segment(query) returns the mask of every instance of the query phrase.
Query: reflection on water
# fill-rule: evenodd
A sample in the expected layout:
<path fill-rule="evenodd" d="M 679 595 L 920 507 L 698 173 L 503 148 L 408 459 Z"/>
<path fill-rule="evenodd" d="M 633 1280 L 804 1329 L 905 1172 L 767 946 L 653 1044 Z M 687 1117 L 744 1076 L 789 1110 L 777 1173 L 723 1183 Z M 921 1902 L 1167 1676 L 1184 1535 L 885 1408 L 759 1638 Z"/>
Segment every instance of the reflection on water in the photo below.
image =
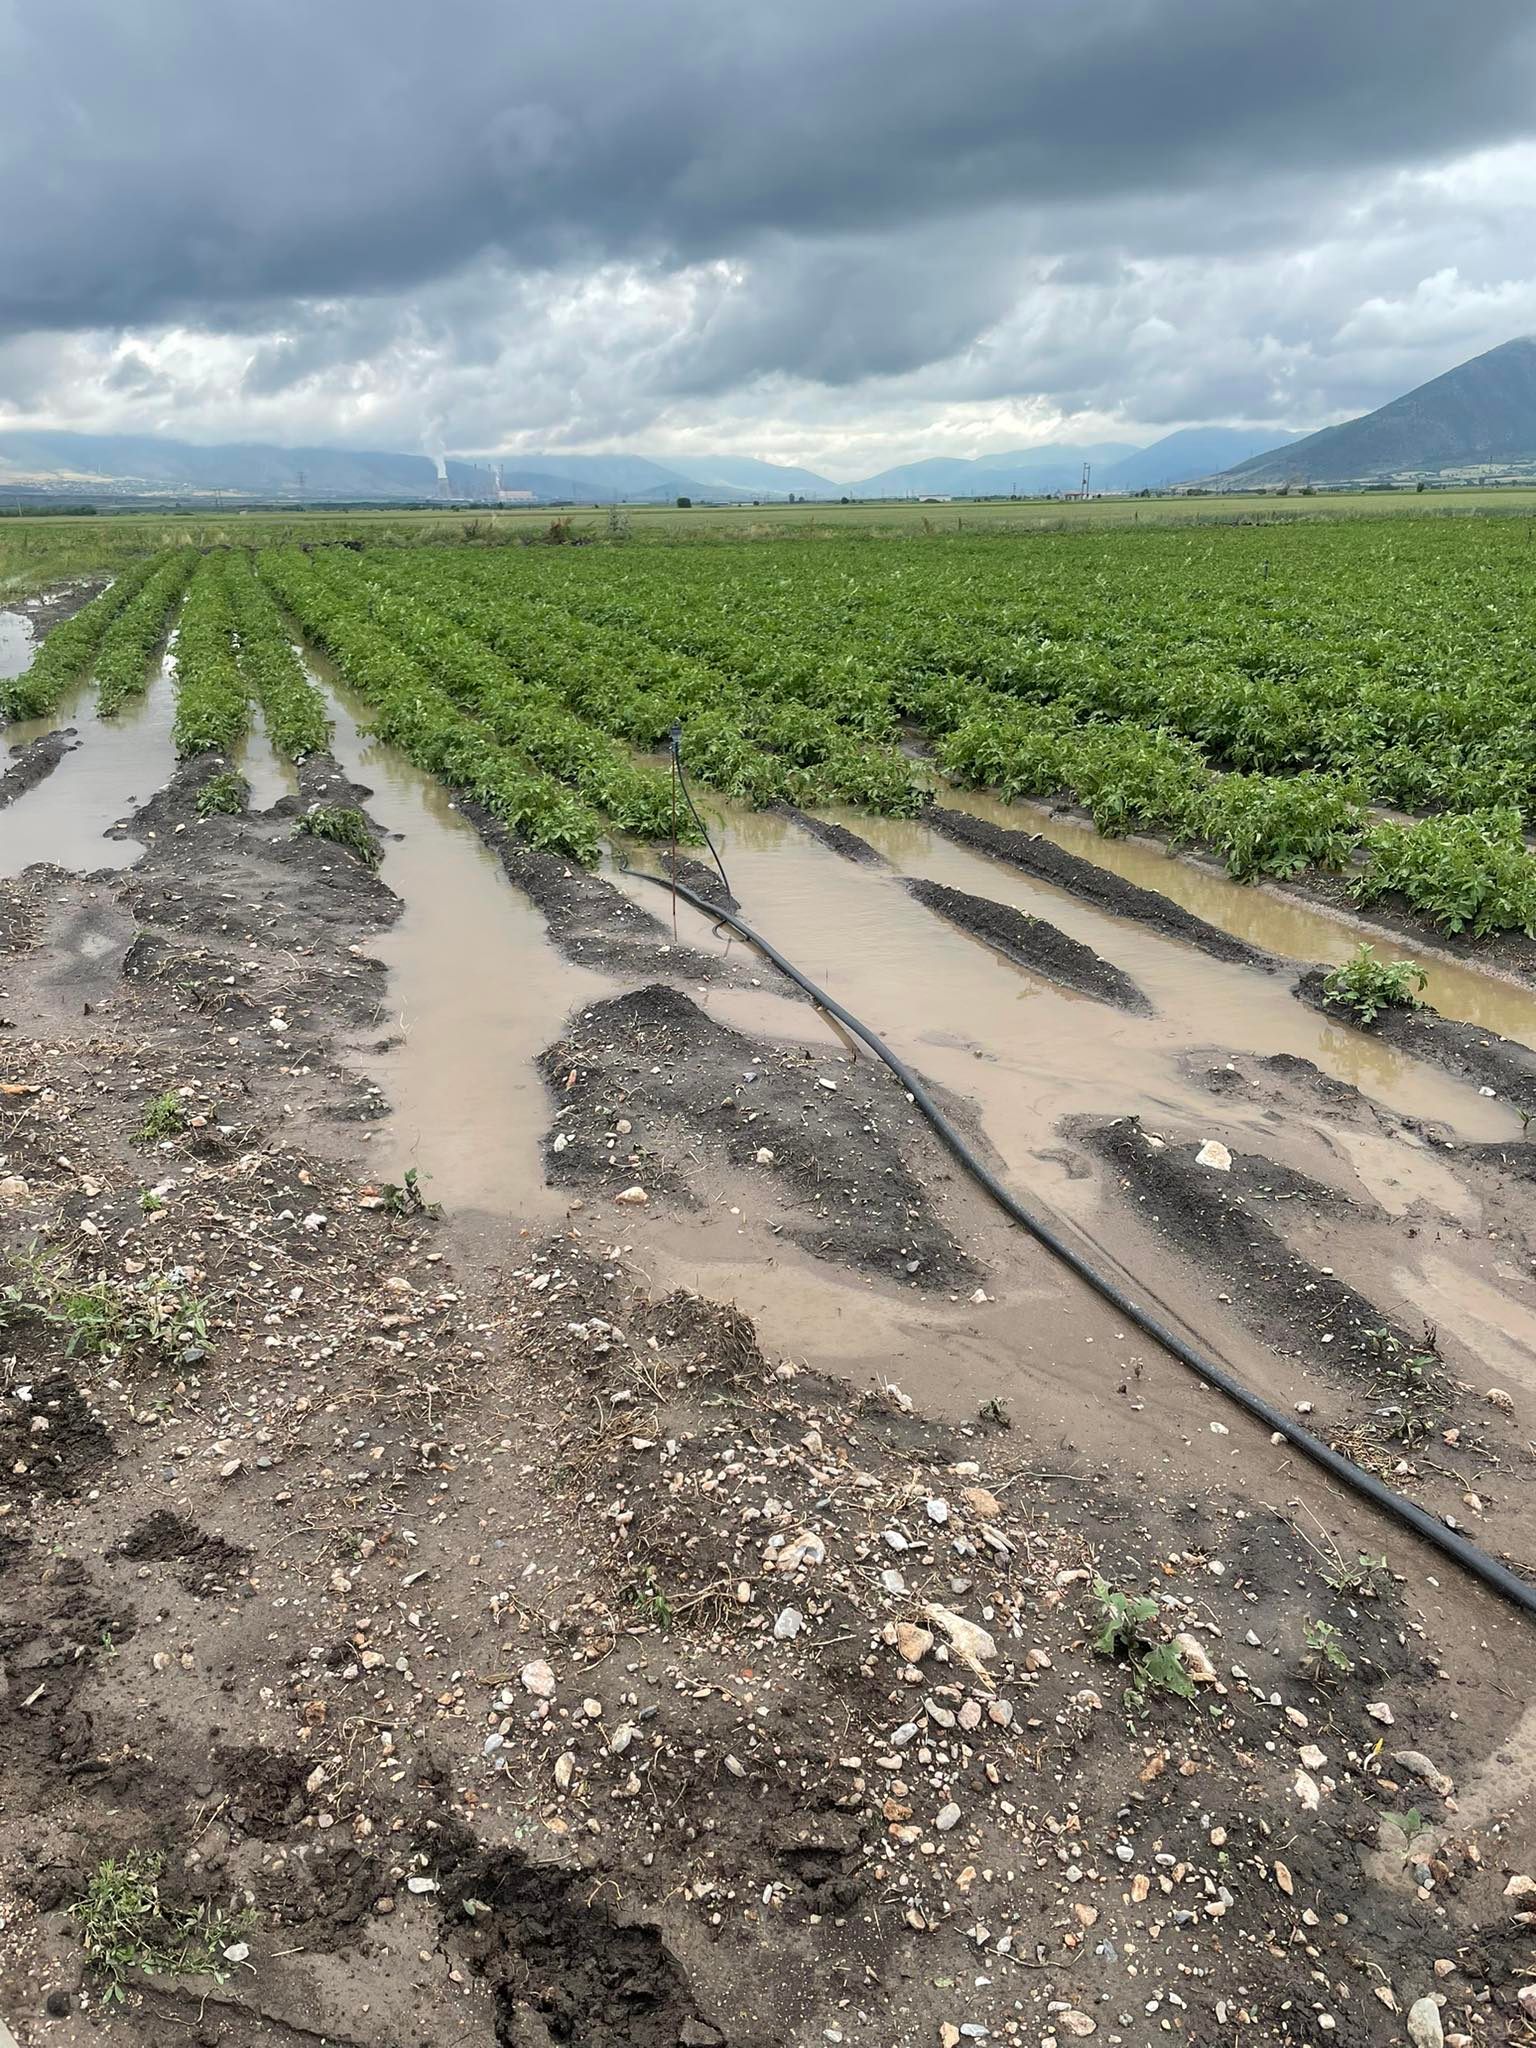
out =
<path fill-rule="evenodd" d="M 12 610 L 0 610 L 0 680 L 13 678 L 22 674 L 30 664 L 35 644 L 35 637 L 31 620 L 23 613 Z"/>

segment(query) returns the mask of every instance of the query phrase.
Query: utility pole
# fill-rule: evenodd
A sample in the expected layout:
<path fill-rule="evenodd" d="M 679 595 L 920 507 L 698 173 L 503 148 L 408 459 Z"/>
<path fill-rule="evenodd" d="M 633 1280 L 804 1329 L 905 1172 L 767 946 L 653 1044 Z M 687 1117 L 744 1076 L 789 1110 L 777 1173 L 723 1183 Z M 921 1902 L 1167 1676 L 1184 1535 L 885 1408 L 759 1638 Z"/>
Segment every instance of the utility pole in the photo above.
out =
<path fill-rule="evenodd" d="M 1084 462 L 1082 472 L 1081 498 L 1085 503 L 1090 497 L 1091 463 Z"/>

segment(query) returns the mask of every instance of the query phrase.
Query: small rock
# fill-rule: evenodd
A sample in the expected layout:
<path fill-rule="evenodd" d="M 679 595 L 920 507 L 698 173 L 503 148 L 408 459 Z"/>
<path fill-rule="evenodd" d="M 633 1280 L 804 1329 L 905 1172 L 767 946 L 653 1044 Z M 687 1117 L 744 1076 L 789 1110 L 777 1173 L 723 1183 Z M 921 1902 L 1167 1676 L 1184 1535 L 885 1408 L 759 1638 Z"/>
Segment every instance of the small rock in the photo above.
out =
<path fill-rule="evenodd" d="M 1197 1684 L 1212 1684 L 1217 1682 L 1217 1672 L 1204 1648 L 1194 1636 L 1186 1632 L 1181 1632 L 1173 1638 L 1172 1646 L 1179 1656 L 1190 1678 Z"/>
<path fill-rule="evenodd" d="M 803 1565 L 810 1566 L 819 1565 L 825 1561 L 826 1549 L 823 1539 L 813 1531 L 801 1530 L 779 1553 L 776 1561 L 779 1571 L 794 1571 Z"/>
<path fill-rule="evenodd" d="M 1055 2016 L 1056 2022 L 1063 2032 L 1076 2037 L 1086 2037 L 1096 2032 L 1098 2024 L 1091 2016 L 1078 2009 L 1069 2008 Z"/>
<path fill-rule="evenodd" d="M 759 1147 L 756 1152 L 755 1157 L 756 1163 L 762 1166 L 771 1166 L 775 1161 L 775 1155 L 772 1149 L 765 1147 Z"/>
<path fill-rule="evenodd" d="M 419 1875 L 410 1877 L 406 1880 L 407 1890 L 414 1895 L 427 1895 L 439 1890 L 438 1882 L 431 1878 Z"/>
<path fill-rule="evenodd" d="M 911 1623 L 897 1623 L 894 1630 L 895 1645 L 899 1653 L 908 1664 L 919 1665 L 932 1648 L 935 1640 L 931 1631 Z"/>
<path fill-rule="evenodd" d="M 1366 1711 L 1369 1716 L 1383 1725 L 1389 1726 L 1394 1725 L 1395 1717 L 1391 1708 L 1387 1703 L 1379 1701 L 1366 1705 Z"/>
<path fill-rule="evenodd" d="M 933 1497 L 925 1501 L 925 1511 L 930 1521 L 939 1526 L 946 1525 L 950 1512 L 947 1502 L 941 1498 Z"/>
<path fill-rule="evenodd" d="M 525 1665 L 520 1672 L 520 1681 L 525 1691 L 537 1698 L 550 1701 L 554 1696 L 556 1689 L 555 1675 L 549 1663 L 542 1659 L 536 1659 Z"/>
<path fill-rule="evenodd" d="M 1409 2009 L 1407 2017 L 1407 2031 L 1415 2048 L 1443 2048 L 1444 2041 L 1443 2028 L 1438 2005 L 1432 1996 L 1427 1995 L 1417 1999 Z"/>
<path fill-rule="evenodd" d="M 1314 1744 L 1309 1744 L 1302 1747 L 1299 1753 L 1300 1762 L 1310 1771 L 1322 1769 L 1326 1765 L 1327 1759 L 1326 1754 Z"/>
<path fill-rule="evenodd" d="M 1426 1784 L 1441 1797 L 1448 1796 L 1455 1790 L 1453 1780 L 1437 1768 L 1427 1756 L 1415 1751 L 1393 1753 L 1392 1761 L 1408 1774 Z"/>
<path fill-rule="evenodd" d="M 0 1178 L 0 1200 L 11 1202 L 24 1201 L 30 1197 L 31 1190 L 28 1182 L 20 1176 L 11 1175 Z"/>
<path fill-rule="evenodd" d="M 773 1627 L 773 1636 L 779 1640 L 793 1640 L 800 1633 L 804 1623 L 804 1617 L 801 1610 L 793 1606 L 787 1606 L 779 1612 Z"/>
<path fill-rule="evenodd" d="M 938 1624 L 948 1638 L 952 1650 L 959 1659 L 985 1680 L 984 1660 L 994 1658 L 998 1652 L 995 1640 L 986 1630 L 937 1603 L 925 1603 L 923 1611 L 926 1618 Z"/>
<path fill-rule="evenodd" d="M 613 1198 L 615 1204 L 631 1206 L 642 1206 L 647 1204 L 649 1200 L 648 1192 L 642 1186 L 634 1185 L 619 1192 Z"/>
<path fill-rule="evenodd" d="M 935 1828 L 942 1833 L 948 1833 L 958 1824 L 961 1814 L 958 1804 L 951 1802 L 941 1808 L 935 1819 Z"/>
<path fill-rule="evenodd" d="M 1204 1142 L 1196 1153 L 1196 1163 L 1219 1171 L 1230 1172 L 1232 1164 L 1232 1158 L 1229 1149 L 1219 1141 L 1212 1139 Z"/>
<path fill-rule="evenodd" d="M 1511 1877 L 1504 1888 L 1503 1897 L 1508 1898 L 1520 1898 L 1536 1896 L 1536 1880 L 1529 1875 L 1520 1874 Z"/>
<path fill-rule="evenodd" d="M 242 1459 L 237 1456 L 227 1460 L 220 1466 L 219 1477 L 226 1481 L 233 1479 L 242 1469 Z"/>
<path fill-rule="evenodd" d="M 567 1751 L 558 1757 L 554 1766 L 554 1775 L 557 1786 L 562 1791 L 568 1789 L 574 1776 L 576 1761 L 574 1753 Z"/>
<path fill-rule="evenodd" d="M 1304 1810 L 1308 1812 L 1316 1812 L 1320 1804 L 1320 1790 L 1315 1781 L 1305 1771 L 1299 1771 L 1294 1782 L 1294 1790 Z"/>
<path fill-rule="evenodd" d="M 969 1511 L 983 1521 L 996 1522 L 1002 1514 L 1002 1505 L 991 1491 L 981 1486 L 970 1486 L 962 1490 L 961 1499 Z"/>
<path fill-rule="evenodd" d="M 1504 1413 L 1513 1414 L 1515 1405 L 1512 1398 L 1506 1390 L 1498 1387 L 1492 1387 L 1487 1390 L 1484 1397 L 1489 1404 Z M 0 1184 L 0 1192 L 3 1192 L 3 1184 Z"/>

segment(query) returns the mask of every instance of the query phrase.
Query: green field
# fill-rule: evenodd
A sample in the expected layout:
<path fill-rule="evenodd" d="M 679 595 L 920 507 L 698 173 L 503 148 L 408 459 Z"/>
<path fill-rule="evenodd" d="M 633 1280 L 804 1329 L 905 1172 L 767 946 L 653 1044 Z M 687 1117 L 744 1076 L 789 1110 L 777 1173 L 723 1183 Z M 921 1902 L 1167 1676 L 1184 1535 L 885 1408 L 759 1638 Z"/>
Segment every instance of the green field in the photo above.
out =
<path fill-rule="evenodd" d="M 630 506 L 624 508 L 440 510 L 124 512 L 101 516 L 0 517 L 0 601 L 38 591 L 72 576 L 108 572 L 153 550 L 176 545 L 249 547 L 328 542 L 354 537 L 381 544 L 543 541 L 554 525 L 572 542 L 610 545 L 616 517 L 631 544 L 653 542 L 806 540 L 819 542 L 864 537 L 924 539 L 1005 537 L 1133 527 L 1213 527 L 1412 518 L 1440 524 L 1491 518 L 1536 518 L 1536 489 L 1471 490 L 1203 498 L 981 501 L 947 504 L 906 502 L 708 507 Z"/>
<path fill-rule="evenodd" d="M 1236 877 L 1346 871 L 1360 899 L 1405 901 L 1450 931 L 1536 930 L 1536 866 L 1524 838 L 1536 823 L 1536 667 L 1529 648 L 1536 565 L 1530 518 L 1453 516 L 1426 494 L 1408 515 L 1193 524 L 1193 516 L 1112 522 L 1095 505 L 1059 508 L 1050 531 L 1019 530 L 1025 507 L 962 509 L 957 530 L 830 531 L 826 509 L 806 507 L 798 536 L 744 544 L 701 522 L 688 546 L 636 545 L 636 533 L 691 514 L 630 514 L 630 538 L 591 545 L 514 545 L 516 514 L 499 523 L 434 514 L 347 521 L 267 517 L 209 527 L 137 521 L 147 555 L 50 641 L 6 696 L 11 715 L 45 713 L 68 686 L 94 674 L 108 711 L 143 684 L 150 656 L 185 599 L 176 736 L 182 754 L 235 743 L 256 701 L 290 753 L 318 744 L 324 709 L 287 645 L 290 629 L 326 652 L 372 709 L 375 730 L 536 842 L 591 860 L 606 830 L 658 836 L 670 825 L 670 788 L 651 758 L 677 720 L 697 780 L 743 803 L 842 804 L 901 815 L 922 806 L 930 777 L 909 746 L 921 738 L 944 776 L 1002 794 L 1076 801 L 1106 834 L 1148 830 L 1216 854 Z M 97 524 L 119 543 L 129 522 L 102 521 Z"/>

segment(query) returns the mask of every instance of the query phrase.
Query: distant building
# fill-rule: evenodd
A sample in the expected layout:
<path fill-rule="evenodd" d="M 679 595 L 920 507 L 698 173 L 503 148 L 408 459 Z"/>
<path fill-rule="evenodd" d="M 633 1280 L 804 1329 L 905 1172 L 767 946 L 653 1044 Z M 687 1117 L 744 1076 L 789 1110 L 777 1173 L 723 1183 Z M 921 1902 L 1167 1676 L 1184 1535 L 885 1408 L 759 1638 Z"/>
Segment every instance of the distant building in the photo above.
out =
<path fill-rule="evenodd" d="M 506 504 L 532 504 L 536 502 L 537 493 L 527 489 L 509 489 L 503 488 L 498 491 L 499 502 Z"/>

